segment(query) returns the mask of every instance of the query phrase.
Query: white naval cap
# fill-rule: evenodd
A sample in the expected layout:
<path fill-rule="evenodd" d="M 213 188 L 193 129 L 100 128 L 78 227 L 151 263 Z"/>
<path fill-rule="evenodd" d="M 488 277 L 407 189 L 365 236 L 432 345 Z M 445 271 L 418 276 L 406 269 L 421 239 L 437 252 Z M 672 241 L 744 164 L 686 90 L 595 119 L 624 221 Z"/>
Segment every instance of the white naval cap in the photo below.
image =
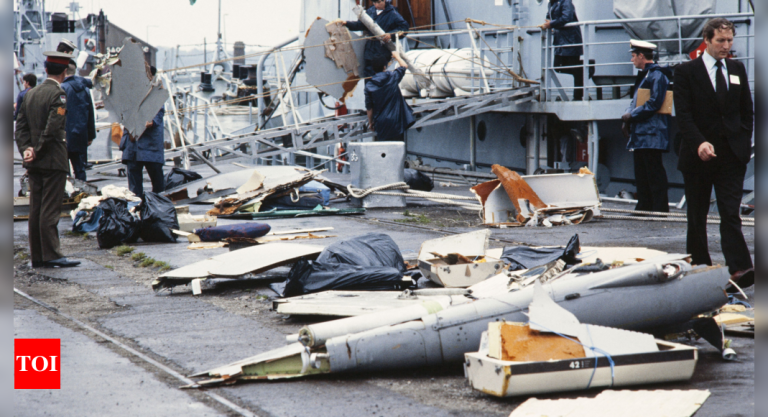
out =
<path fill-rule="evenodd" d="M 652 52 L 657 49 L 657 45 L 652 43 L 640 40 L 630 39 L 630 52 Z"/>
<path fill-rule="evenodd" d="M 70 53 L 70 54 L 76 49 L 76 45 L 71 41 L 65 38 L 62 38 L 57 47 L 57 51 L 59 52 Z"/>

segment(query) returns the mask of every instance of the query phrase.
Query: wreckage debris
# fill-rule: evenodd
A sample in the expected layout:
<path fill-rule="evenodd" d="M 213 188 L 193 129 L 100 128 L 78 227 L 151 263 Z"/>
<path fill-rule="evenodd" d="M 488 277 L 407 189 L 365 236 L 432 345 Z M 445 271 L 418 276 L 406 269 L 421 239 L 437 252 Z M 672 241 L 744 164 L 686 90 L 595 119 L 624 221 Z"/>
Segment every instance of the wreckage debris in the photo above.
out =
<path fill-rule="evenodd" d="M 159 276 L 151 285 L 156 291 L 165 288 L 188 284 L 195 279 L 203 279 L 216 277 L 235 278 L 242 277 L 248 274 L 258 274 L 275 268 L 293 263 L 302 258 L 313 259 L 323 250 L 323 246 L 277 242 L 266 245 L 253 246 L 236 251 L 214 256 L 205 260 L 181 267 L 167 272 Z"/>
<path fill-rule="evenodd" d="M 189 206 L 176 206 L 177 219 L 179 223 L 179 230 L 183 232 L 191 233 L 196 229 L 215 226 L 217 225 L 217 219 L 218 218 L 206 215 L 195 216 L 190 214 L 189 210 Z"/>
<path fill-rule="evenodd" d="M 654 339 L 652 335 L 614 328 L 583 324 L 571 313 L 553 301 L 538 281 L 534 287 L 533 299 L 529 307 L 529 323 L 490 322 L 480 344 L 480 351 L 465 354 L 464 368 L 471 386 L 475 389 L 490 395 L 501 397 L 581 390 L 599 387 L 611 387 L 687 380 L 692 377 L 697 360 L 696 348 Z"/>
<path fill-rule="evenodd" d="M 160 77 L 152 78 L 141 45 L 130 37 L 126 37 L 123 41 L 122 47 L 117 57 L 107 57 L 101 67 L 108 66 L 110 72 L 102 76 L 96 76 L 94 86 L 104 94 L 104 107 L 109 113 L 110 121 L 120 123 L 135 138 L 139 138 L 146 128 L 146 123 L 152 120 L 168 99 L 168 92 L 164 89 Z"/>
<path fill-rule="evenodd" d="M 306 75 L 308 83 L 315 86 L 320 90 L 343 103 L 355 93 L 359 84 L 359 70 L 364 64 L 363 60 L 365 43 L 358 41 L 362 36 L 349 32 L 347 28 L 320 18 L 314 21 L 306 33 L 304 41 L 304 53 L 306 64 Z M 329 55 L 329 49 L 334 48 Z"/>
<path fill-rule="evenodd" d="M 544 226 L 578 224 L 589 221 L 600 213 L 601 202 L 593 174 L 586 169 L 574 174 L 557 174 L 526 176 L 520 176 L 515 172 L 495 164 L 492 168 L 499 179 L 479 184 L 470 189 L 481 203 L 483 221 L 486 226 L 495 227 Z"/>
<path fill-rule="evenodd" d="M 464 360 L 465 353 L 475 351 L 489 322 L 525 322 L 524 309 L 533 301 L 534 287 L 530 285 L 521 289 L 471 301 L 416 319 L 410 319 L 401 323 L 377 327 L 378 320 L 370 320 L 371 327 L 367 329 L 357 328 L 359 332 L 328 338 L 323 345 L 308 349 L 300 342 L 194 376 L 213 378 L 200 382 L 199 386 L 247 380 L 292 378 L 320 373 L 380 370 L 424 366 Z M 666 255 L 658 259 L 589 274 L 567 274 L 551 280 L 542 286 L 547 293 L 557 294 L 556 303 L 566 309 L 582 322 L 628 330 L 635 330 L 687 322 L 693 316 L 722 306 L 727 300 L 724 290 L 730 276 L 725 267 L 693 268 L 683 260 L 686 255 Z M 371 314 L 391 316 L 398 312 L 391 310 Z M 332 329 L 336 320 L 322 324 Z M 657 272 L 648 275 L 648 266 Z M 355 318 L 364 323 L 364 315 Z M 674 271 L 667 269 L 674 264 Z"/>
<path fill-rule="evenodd" d="M 352 208 L 346 209 L 326 208 L 319 205 L 311 210 L 278 210 L 276 209 L 265 212 L 243 213 L 237 213 L 226 215 L 219 215 L 218 217 L 223 219 L 240 220 L 254 220 L 258 219 L 265 220 L 271 219 L 290 218 L 312 217 L 317 216 L 348 215 L 360 215 L 365 214 L 365 208 Z"/>
<path fill-rule="evenodd" d="M 478 231 L 425 241 L 421 246 L 418 258 L 419 269 L 424 277 L 441 286 L 465 288 L 487 279 L 500 273 L 506 264 L 501 260 L 493 258 L 486 255 L 491 230 Z"/>
<path fill-rule="evenodd" d="M 564 248 L 560 247 L 547 247 L 513 246 L 505 247 L 500 258 L 509 265 L 508 270 L 512 271 L 527 270 L 539 266 L 548 264 L 556 260 L 561 259 L 568 265 L 573 265 L 581 263 L 581 260 L 577 257 L 580 252 L 580 246 L 578 234 L 575 234 Z"/>
<path fill-rule="evenodd" d="M 422 289 L 398 291 L 339 291 L 333 290 L 325 291 L 293 297 L 274 299 L 273 304 L 273 310 L 279 314 L 292 315 L 319 315 L 341 317 L 347 317 L 365 315 L 371 313 L 397 309 L 413 305 L 428 306 L 435 302 L 443 306 L 450 306 L 469 301 L 466 296 L 473 294 L 470 289 L 449 289 L 432 288 L 428 289 Z M 424 315 L 421 311 L 414 318 L 418 318 Z M 431 313 L 438 311 L 434 309 Z"/>
<path fill-rule="evenodd" d="M 543 400 L 533 398 L 529 399 L 516 408 L 508 417 L 542 417 L 595 416 L 616 415 L 618 406 L 621 410 L 620 414 L 625 417 L 691 417 L 697 412 L 710 395 L 709 390 L 686 390 L 622 391 L 605 390 L 593 398 L 558 399 L 554 400 L 549 399 Z"/>

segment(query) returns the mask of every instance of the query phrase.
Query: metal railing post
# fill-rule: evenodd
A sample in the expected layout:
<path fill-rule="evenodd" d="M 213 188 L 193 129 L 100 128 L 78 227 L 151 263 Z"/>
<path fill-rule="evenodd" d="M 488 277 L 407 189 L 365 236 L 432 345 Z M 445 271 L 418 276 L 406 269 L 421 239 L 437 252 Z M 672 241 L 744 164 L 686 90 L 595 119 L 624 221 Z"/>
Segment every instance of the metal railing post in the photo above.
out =
<path fill-rule="evenodd" d="M 476 171 L 476 138 L 476 115 L 469 116 L 470 130 L 470 171 Z"/>
<path fill-rule="evenodd" d="M 546 73 L 547 69 L 547 39 L 546 30 L 542 28 L 541 33 L 541 45 L 542 49 L 541 56 L 541 81 L 539 85 L 539 94 L 541 103 L 548 101 L 546 87 L 549 81 Z"/>
<path fill-rule="evenodd" d="M 589 63 L 591 55 L 591 46 L 589 41 L 593 38 L 592 33 L 594 26 L 585 23 L 584 28 L 585 33 L 583 41 L 584 57 L 582 62 L 583 66 L 582 83 L 583 83 L 582 100 L 587 101 L 589 100 L 589 91 L 587 87 L 589 80 Z M 575 96 L 575 89 L 574 94 Z"/>
<path fill-rule="evenodd" d="M 597 121 L 590 121 L 588 125 L 589 157 L 589 161 L 588 163 L 590 171 L 595 175 L 596 179 L 598 174 L 599 148 L 599 138 L 598 125 Z"/>

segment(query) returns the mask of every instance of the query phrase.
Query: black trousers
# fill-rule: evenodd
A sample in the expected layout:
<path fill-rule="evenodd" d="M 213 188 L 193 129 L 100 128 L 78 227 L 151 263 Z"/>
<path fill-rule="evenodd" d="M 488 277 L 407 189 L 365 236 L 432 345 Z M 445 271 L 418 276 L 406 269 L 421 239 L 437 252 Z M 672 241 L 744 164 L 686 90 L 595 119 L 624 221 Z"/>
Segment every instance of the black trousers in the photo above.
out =
<path fill-rule="evenodd" d="M 573 96 L 574 101 L 579 101 L 583 99 L 583 66 L 577 68 L 555 69 L 556 72 L 574 75 L 574 91 Z M 569 66 L 575 66 L 582 65 L 579 56 L 567 56 L 555 55 L 554 63 L 554 67 Z"/>
<path fill-rule="evenodd" d="M 68 152 L 68 158 L 72 166 L 73 174 L 74 178 L 84 181 L 86 181 L 86 175 L 85 170 L 87 159 L 87 153 L 77 152 Z"/>
<path fill-rule="evenodd" d="M 129 190 L 137 196 L 143 198 L 144 191 L 143 188 L 143 169 L 145 167 L 152 183 L 152 192 L 156 193 L 160 193 L 164 191 L 164 178 L 162 168 L 163 164 L 159 163 L 151 162 L 131 161 L 133 162 L 126 162 Z"/>
<path fill-rule="evenodd" d="M 747 166 L 740 162 L 727 146 L 717 148 L 717 156 L 710 164 L 707 170 L 702 173 L 683 172 L 688 217 L 687 252 L 692 255 L 692 264 L 713 265 L 708 250 L 706 219 L 709 211 L 711 193 L 714 186 L 718 210 L 721 218 L 720 233 L 722 250 L 728 267 L 731 274 L 754 267 L 741 229 L 740 206 L 743 193 L 743 184 Z"/>
<path fill-rule="evenodd" d="M 635 176 L 638 202 L 634 210 L 646 211 L 669 212 L 668 191 L 668 182 L 666 172 L 662 160 L 663 151 L 655 149 L 635 149 L 633 152 Z"/>
<path fill-rule="evenodd" d="M 33 170 L 28 170 L 30 196 L 28 229 L 31 260 L 36 262 L 56 260 L 63 257 L 60 248 L 58 225 L 61 214 L 62 204 L 65 193 L 66 172 L 49 170 Z"/>

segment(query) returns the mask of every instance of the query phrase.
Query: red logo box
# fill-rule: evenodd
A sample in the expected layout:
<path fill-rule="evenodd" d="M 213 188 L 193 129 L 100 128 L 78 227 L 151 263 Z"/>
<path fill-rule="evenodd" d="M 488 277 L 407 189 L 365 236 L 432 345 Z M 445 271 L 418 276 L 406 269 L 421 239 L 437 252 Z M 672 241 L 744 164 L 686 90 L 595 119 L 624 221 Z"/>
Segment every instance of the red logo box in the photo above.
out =
<path fill-rule="evenodd" d="M 14 379 L 14 389 L 60 389 L 60 371 L 61 367 L 60 354 L 60 339 L 14 339 Z"/>

